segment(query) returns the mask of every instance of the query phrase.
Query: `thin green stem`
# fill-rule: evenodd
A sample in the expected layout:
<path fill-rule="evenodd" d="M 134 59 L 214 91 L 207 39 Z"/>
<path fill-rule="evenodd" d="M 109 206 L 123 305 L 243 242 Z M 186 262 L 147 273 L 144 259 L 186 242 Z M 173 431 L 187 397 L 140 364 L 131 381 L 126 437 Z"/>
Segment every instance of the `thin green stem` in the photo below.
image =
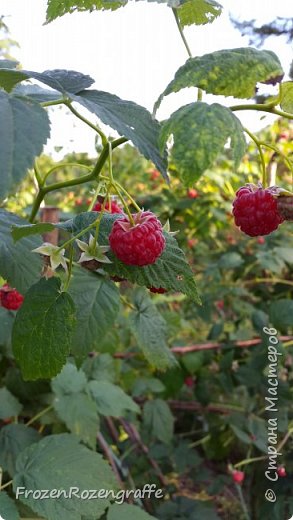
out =
<path fill-rule="evenodd" d="M 139 213 L 141 210 L 141 209 L 135 201 L 123 186 L 116 182 L 116 185 L 119 189 L 121 191 L 128 197 L 131 203 Z"/>
<path fill-rule="evenodd" d="M 37 182 L 39 187 L 42 186 L 43 182 L 42 177 L 41 179 L 41 174 L 36 162 L 36 160 L 34 166 L 34 171 Z"/>
<path fill-rule="evenodd" d="M 64 284 L 63 291 L 63 292 L 67 292 L 68 289 L 70 284 L 72 273 L 73 262 L 73 258 L 74 252 L 73 246 L 71 243 L 70 251 L 69 255 L 68 268 L 67 278 Z"/>
<path fill-rule="evenodd" d="M 8 481 L 6 484 L 1 485 L 0 490 L 1 491 L 6 488 L 10 486 L 13 482 L 13 480 Z"/>
<path fill-rule="evenodd" d="M 122 203 L 125 210 L 132 225 L 133 227 L 135 224 L 133 218 L 128 206 L 123 197 L 123 196 L 120 191 L 115 182 L 112 185 L 113 188 L 116 192 L 119 198 Z"/>
<path fill-rule="evenodd" d="M 288 157 L 287 157 L 279 150 L 277 146 L 261 141 L 260 143 L 261 145 L 273 150 L 274 151 L 280 155 L 280 156 L 287 165 L 290 171 L 293 173 L 293 164 Z"/>
<path fill-rule="evenodd" d="M 244 128 L 244 130 L 254 142 L 256 144 L 260 157 L 262 169 L 262 182 L 264 189 L 266 186 L 267 182 L 266 167 L 264 155 L 261 147 L 261 143 L 255 135 L 248 130 L 249 129 Z"/>
<path fill-rule="evenodd" d="M 58 105 L 64 104 L 64 98 L 60 98 L 60 99 L 54 101 L 50 101 L 41 103 L 41 105 L 44 109 L 45 108 Z"/>
<path fill-rule="evenodd" d="M 42 180 L 42 185 L 43 185 L 51 173 L 61 168 L 70 167 L 77 167 L 86 169 L 89 171 L 93 170 L 92 169 L 91 167 L 83 164 L 77 163 L 61 163 L 57 165 L 56 165 L 53 167 L 47 172 Z"/>
<path fill-rule="evenodd" d="M 192 53 L 189 46 L 184 34 L 183 29 L 182 29 L 176 8 L 172 8 L 173 13 L 180 35 L 185 47 L 189 57 L 192 58 Z"/>
<path fill-rule="evenodd" d="M 250 520 L 250 516 L 247 507 L 246 502 L 245 502 L 241 486 L 239 484 L 235 484 L 241 505 L 244 515 L 246 520 Z"/>
<path fill-rule="evenodd" d="M 242 105 L 237 105 L 229 107 L 231 111 L 252 110 L 267 112 L 268 113 L 289 119 L 293 119 L 293 114 L 283 111 L 277 109 L 269 104 L 240 104 Z"/>
<path fill-rule="evenodd" d="M 77 111 L 72 105 L 70 101 L 65 101 L 64 103 L 74 115 L 88 126 L 98 133 L 102 140 L 102 145 L 104 146 L 107 144 L 108 140 L 106 136 L 99 128 L 86 118 Z"/>
<path fill-rule="evenodd" d="M 29 426 L 52 409 L 53 409 L 53 405 L 50 405 L 48 406 L 30 419 L 26 424 L 26 426 Z"/>
<path fill-rule="evenodd" d="M 31 214 L 29 218 L 29 222 L 32 223 L 33 223 L 35 218 L 37 214 L 41 204 L 44 198 L 45 194 L 43 187 L 40 187 L 36 198 L 33 204 L 32 211 L 31 209 Z"/>

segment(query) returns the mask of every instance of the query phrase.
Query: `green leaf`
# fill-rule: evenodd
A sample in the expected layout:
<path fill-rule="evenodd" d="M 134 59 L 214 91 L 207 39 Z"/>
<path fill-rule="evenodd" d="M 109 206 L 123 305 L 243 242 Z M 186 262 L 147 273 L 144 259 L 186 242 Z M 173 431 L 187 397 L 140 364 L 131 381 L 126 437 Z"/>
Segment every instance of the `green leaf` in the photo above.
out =
<path fill-rule="evenodd" d="M 188 0 L 180 3 L 181 5 L 177 9 L 179 19 L 182 26 L 188 26 L 193 24 L 198 25 L 204 25 L 208 23 L 212 23 L 217 17 L 221 15 L 222 11 L 222 7 L 219 3 L 214 0 Z"/>
<path fill-rule="evenodd" d="M 19 454 L 26 448 L 32 444 L 39 441 L 41 437 L 35 429 L 28 427 L 23 424 L 9 424 L 1 428 L 0 435 L 0 465 L 2 469 L 8 472 L 11 477 L 14 476 L 16 460 Z"/>
<path fill-rule="evenodd" d="M 281 84 L 281 96 L 280 107 L 285 111 L 291 113 L 293 113 L 293 81 L 288 81 Z"/>
<path fill-rule="evenodd" d="M 116 490 L 115 480 L 109 466 L 100 455 L 79 444 L 75 436 L 68 434 L 61 434 L 46 437 L 38 443 L 31 446 L 21 453 L 17 460 L 15 477 L 13 483 L 14 492 L 19 487 L 24 487 L 28 490 L 52 489 L 63 490 L 69 493 L 71 486 L 79 488 L 79 493 L 85 490 Z M 76 497 L 66 498 L 61 495 L 58 499 L 34 500 L 31 495 L 27 498 L 20 496 L 20 500 L 30 507 L 38 514 L 49 520 L 61 520 L 65 519 L 76 520 L 82 520 L 83 515 L 96 518 L 100 518 L 105 510 L 110 504 L 109 499 L 97 500 L 88 500 Z"/>
<path fill-rule="evenodd" d="M 197 181 L 205 170 L 211 167 L 219 154 L 224 151 L 224 147 L 228 139 L 231 139 L 231 148 L 232 158 L 237 168 L 246 150 L 246 144 L 241 123 L 231 110 L 221 105 L 217 104 L 208 105 L 201 102 L 197 102 L 182 107 L 171 115 L 169 119 L 164 122 L 160 139 L 163 147 L 171 133 L 174 139 L 174 144 L 172 150 L 172 158 L 176 167 L 182 175 L 185 183 L 190 185 Z"/>
<path fill-rule="evenodd" d="M 63 368 L 60 374 L 52 380 L 52 388 L 56 396 L 53 403 L 55 409 L 59 417 L 66 425 L 71 432 L 76 435 L 89 446 L 94 449 L 96 444 L 96 437 L 99 426 L 99 421 L 96 404 L 85 391 L 87 380 L 83 371 L 78 369 L 73 365 L 68 363 Z"/>
<path fill-rule="evenodd" d="M 143 420 L 144 426 L 151 437 L 159 440 L 166 443 L 170 443 L 172 439 L 173 435 L 174 425 L 174 419 L 169 407 L 166 402 L 160 399 L 157 399 L 146 402 L 143 409 Z"/>
<path fill-rule="evenodd" d="M 51 231 L 55 229 L 55 228 L 54 224 L 48 223 L 37 223 L 37 224 L 15 225 L 12 226 L 11 234 L 15 242 L 22 238 L 33 235 L 40 235 Z"/>
<path fill-rule="evenodd" d="M 43 147 L 50 135 L 50 125 L 47 113 L 41 106 L 31 100 L 16 98 L 0 90 L 0 132 L 1 136 L 0 145 L 0 161 L 1 165 L 0 190 L 0 198 L 3 198 L 11 191 L 15 184 L 20 182 L 26 174 L 28 168 L 32 167 L 35 157 L 39 155 L 42 151 Z"/>
<path fill-rule="evenodd" d="M 241 266 L 242 265 L 244 261 L 240 254 L 235 252 L 228 252 L 230 253 L 226 253 L 219 258 L 218 264 L 219 268 L 226 270 L 227 269 L 234 269 Z"/>
<path fill-rule="evenodd" d="M 196 374 L 201 368 L 204 363 L 204 352 L 190 352 L 183 356 L 182 357 L 182 363 L 189 373 L 194 374 Z"/>
<path fill-rule="evenodd" d="M 216 95 L 232 96 L 236 98 L 243 98 L 248 99 L 254 96 L 257 83 L 276 82 L 280 80 L 284 73 L 280 62 L 276 54 L 271 51 L 261 50 L 250 48 L 238 48 L 234 49 L 221 50 L 198 57 L 188 59 L 186 63 L 178 69 L 173 80 L 169 84 L 156 103 L 154 107 L 158 108 L 164 96 L 188 87 L 197 87 L 209 93 Z"/>
<path fill-rule="evenodd" d="M 55 101 L 60 99 L 60 94 L 58 91 L 45 89 L 37 85 L 29 85 L 19 84 L 14 87 L 13 93 L 14 96 L 27 97 L 39 103 Z"/>
<path fill-rule="evenodd" d="M 65 363 L 71 347 L 75 323 L 75 310 L 73 301 L 69 294 L 60 291 L 61 283 L 56 277 L 48 280 L 42 279 L 30 288 L 20 309 L 17 314 L 12 333 L 12 344 L 15 357 L 21 368 L 24 380 L 34 380 L 40 378 L 51 378 L 58 374 Z"/>
<path fill-rule="evenodd" d="M 80 358 L 84 358 L 87 353 L 92 350 L 97 350 L 100 342 L 113 325 L 119 311 L 120 303 L 120 296 L 119 291 L 115 284 L 104 277 L 89 272 L 83 269 L 74 270 L 69 292 L 74 302 L 76 309 L 77 325 L 72 347 L 74 355 Z"/>
<path fill-rule="evenodd" d="M 90 379 L 98 380 L 99 381 L 103 380 L 107 381 L 114 382 L 116 374 L 114 361 L 111 355 L 107 353 L 103 353 L 91 358 L 87 358 L 83 364 L 82 367 L 85 372 Z"/>
<path fill-rule="evenodd" d="M 21 410 L 22 410 L 22 406 L 21 404 L 18 400 L 8 389 L 4 387 L 0 389 L 0 419 L 6 419 L 14 416 L 18 416 Z"/>
<path fill-rule="evenodd" d="M 12 312 L 2 307 L 0 307 L 0 325 L 1 323 L 0 332 L 0 345 L 5 347 L 11 344 L 11 334 L 14 321 L 14 316 Z"/>
<path fill-rule="evenodd" d="M 13 499 L 4 491 L 3 490 L 0 494 L 0 518 L 7 520 L 20 520 L 20 517 L 15 503 Z"/>
<path fill-rule="evenodd" d="M 166 342 L 167 336 L 167 329 L 166 322 L 158 311 L 157 307 L 153 304 L 151 298 L 146 294 L 144 290 L 140 289 L 134 293 L 134 303 L 136 310 L 132 312 L 129 317 L 130 326 L 138 344 L 148 361 L 157 369 L 164 370 L 176 365 L 176 359 L 168 347 Z"/>
<path fill-rule="evenodd" d="M 103 269 L 111 275 L 116 275 L 142 286 L 153 287 L 162 287 L 187 294 L 190 297 L 197 302 L 200 302 L 196 287 L 193 274 L 183 252 L 179 247 L 175 238 L 168 233 L 164 233 L 166 240 L 166 247 L 160 258 L 153 264 L 145 267 L 129 266 L 119 261 L 111 251 L 107 254 L 112 262 L 112 264 L 103 264 Z M 79 215 L 73 219 L 64 223 L 58 224 L 56 227 L 66 230 L 75 235 L 97 220 L 97 213 L 93 212 L 87 212 Z M 108 238 L 114 222 L 120 216 L 112 214 L 108 215 L 104 214 L 101 220 L 98 240 L 100 245 L 109 245 Z M 83 241 L 89 235 L 83 235 Z"/>
<path fill-rule="evenodd" d="M 291 265 L 292 263 L 293 265 L 293 252 L 292 248 L 288 247 L 275 247 L 274 249 L 274 253 L 275 253 L 280 257 L 287 263 Z"/>
<path fill-rule="evenodd" d="M 46 19 L 48 23 L 52 21 L 58 17 L 60 17 L 67 13 L 73 13 L 76 11 L 83 11 L 87 10 L 91 11 L 95 9 L 98 10 L 115 10 L 127 3 L 127 0 L 111 1 L 113 0 L 68 0 L 65 2 L 60 2 L 60 0 L 48 0 L 47 14 Z"/>
<path fill-rule="evenodd" d="M 155 518 L 147 513 L 143 510 L 136 506 L 131 505 L 127 504 L 112 504 L 109 509 L 107 516 L 107 520 L 155 520 Z"/>
<path fill-rule="evenodd" d="M 95 82 L 91 77 L 75 71 L 59 69 L 47 70 L 41 73 L 27 70 L 0 69 L 0 86 L 9 92 L 13 89 L 16 84 L 22 81 L 32 78 L 37 80 L 56 90 L 61 93 L 66 94 L 68 93 L 75 94 L 82 90 L 91 86 Z"/>
<path fill-rule="evenodd" d="M 19 63 L 18 61 L 6 59 L 0 59 L 0 69 L 4 68 L 5 69 L 15 69 Z"/>
<path fill-rule="evenodd" d="M 0 208 L 0 274 L 11 286 L 16 288 L 19 292 L 24 293 L 34 283 L 39 279 L 42 267 L 42 262 L 40 256 L 31 252 L 34 248 L 39 247 L 42 243 L 41 239 L 37 237 L 24 238 L 21 243 L 15 244 L 12 238 L 10 231 L 11 226 L 18 226 L 23 225 L 27 222 L 19 217 Z"/>
<path fill-rule="evenodd" d="M 135 413 L 140 413 L 140 408 L 121 388 L 107 381 L 90 381 L 88 384 L 88 391 L 95 401 L 99 412 L 102 415 L 116 417 L 123 417 L 127 411 L 131 411 Z"/>
<path fill-rule="evenodd" d="M 273 302 L 270 306 L 269 312 L 270 320 L 275 328 L 282 331 L 288 328 L 292 327 L 293 321 L 292 319 L 293 315 L 293 300 L 287 299 L 280 299 L 280 300 Z"/>
<path fill-rule="evenodd" d="M 165 149 L 160 153 L 158 142 L 159 143 L 160 123 L 151 116 L 147 109 L 131 101 L 123 100 L 116 96 L 106 92 L 94 90 L 80 92 L 78 96 L 74 96 L 74 100 L 80 103 L 99 118 L 104 124 L 108 125 L 115 130 L 121 135 L 132 141 L 132 142 L 145 157 L 153 162 L 166 180 L 168 180 L 167 169 L 167 157 Z"/>

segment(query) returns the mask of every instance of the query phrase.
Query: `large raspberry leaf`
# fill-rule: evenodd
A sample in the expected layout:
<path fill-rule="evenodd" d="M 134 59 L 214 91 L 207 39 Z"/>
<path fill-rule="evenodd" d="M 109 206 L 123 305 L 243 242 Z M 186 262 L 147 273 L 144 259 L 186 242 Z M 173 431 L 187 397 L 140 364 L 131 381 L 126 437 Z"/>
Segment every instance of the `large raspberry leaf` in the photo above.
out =
<path fill-rule="evenodd" d="M 212 166 L 219 154 L 224 151 L 224 147 L 230 137 L 230 142 L 231 154 L 237 168 L 246 150 L 246 143 L 242 126 L 239 120 L 230 109 L 216 103 L 211 105 L 200 102 L 196 102 L 182 107 L 172 114 L 169 119 L 164 122 L 161 134 L 161 145 L 164 146 L 169 136 L 173 134 L 174 142 L 171 154 L 173 162 L 181 174 L 186 185 L 191 185 L 198 180 L 204 171 Z"/>
<path fill-rule="evenodd" d="M 103 123 L 109 126 L 118 132 L 120 136 L 124 136 L 132 142 L 145 157 L 153 162 L 166 180 L 168 180 L 167 169 L 167 157 L 165 148 L 159 149 L 159 136 L 161 128 L 160 123 L 152 117 L 149 111 L 145 108 L 131 101 L 124 100 L 115 95 L 106 92 L 95 90 L 85 90 L 76 95 L 71 97 L 97 116 Z"/>
<path fill-rule="evenodd" d="M 70 295 L 60 291 L 61 281 L 55 277 L 48 280 L 42 279 L 29 289 L 23 303 L 16 316 L 12 333 L 12 344 L 15 357 L 20 366 L 24 380 L 45 379 L 54 377 L 59 373 L 65 363 L 71 348 L 76 319 L 74 304 Z"/>
<path fill-rule="evenodd" d="M 280 105 L 283 110 L 287 112 L 293 113 L 293 81 L 289 81 L 281 84 L 281 98 Z"/>
<path fill-rule="evenodd" d="M 176 366 L 176 359 L 168 347 L 167 342 L 167 325 L 165 321 L 158 311 L 157 307 L 153 304 L 151 298 L 146 294 L 144 290 L 140 289 L 135 292 L 133 302 L 136 310 L 132 312 L 129 317 L 129 321 L 132 332 L 136 339 L 138 346 L 140 347 L 149 363 L 158 369 L 164 370 Z"/>
<path fill-rule="evenodd" d="M 220 4 L 214 0 L 156 0 L 148 0 L 149 2 L 166 3 L 169 7 L 177 9 L 180 21 L 182 26 L 194 24 L 201 25 L 212 22 L 217 17 L 221 14 L 222 8 Z M 95 10 L 105 10 L 107 9 L 114 10 L 127 4 L 128 0 L 67 0 L 67 2 L 60 2 L 60 0 L 48 0 L 47 17 L 47 22 L 51 22 L 58 17 L 62 16 L 67 13 L 72 13 L 76 11 Z"/>
<path fill-rule="evenodd" d="M 55 397 L 53 402 L 54 408 L 58 416 L 66 425 L 69 430 L 78 437 L 86 444 L 94 450 L 96 441 L 96 435 L 99 428 L 99 419 L 97 411 L 97 407 L 94 401 L 85 390 L 87 381 L 85 374 L 82 370 L 78 370 L 74 365 L 68 363 L 63 368 L 60 374 L 53 379 L 51 383 Z"/>
<path fill-rule="evenodd" d="M 10 231 L 12 226 L 24 226 L 28 225 L 25 220 L 5 210 L 0 209 L 0 274 L 11 286 L 16 288 L 21 294 L 25 293 L 28 288 L 40 278 L 42 266 L 42 262 L 40 257 L 31 251 L 39 246 L 43 243 L 39 236 L 27 236 L 20 242 L 15 245 Z"/>
<path fill-rule="evenodd" d="M 6 419 L 14 416 L 18 416 L 21 410 L 22 410 L 22 406 L 20 402 L 18 400 L 7 388 L 4 387 L 0 389 L 0 419 Z"/>
<path fill-rule="evenodd" d="M 179 247 L 177 241 L 170 233 L 164 232 L 166 240 L 166 247 L 162 254 L 154 264 L 143 267 L 131 266 L 124 264 L 110 251 L 107 255 L 111 260 L 112 264 L 103 264 L 103 269 L 112 276 L 116 275 L 139 285 L 147 287 L 163 287 L 177 292 L 181 292 L 187 295 L 194 300 L 199 303 L 200 299 L 197 290 L 194 276 L 183 252 Z M 41 225 L 36 225 L 14 226 L 13 231 L 13 237 L 18 240 L 27 236 L 40 233 L 44 230 L 51 230 L 57 227 L 65 230 L 74 235 L 76 235 L 91 224 L 98 218 L 99 214 L 91 212 L 81 214 L 66 222 L 54 225 L 47 224 Z M 116 214 L 104 214 L 101 220 L 98 239 L 100 245 L 109 245 L 108 238 L 114 222 L 120 216 Z M 89 234 L 85 234 L 81 239 L 87 239 Z"/>
<path fill-rule="evenodd" d="M 19 455 L 16 465 L 16 474 L 13 481 L 14 492 L 19 486 L 28 490 L 65 490 L 68 494 L 73 487 L 78 488 L 80 493 L 85 490 L 98 490 L 103 489 L 116 491 L 117 487 L 116 481 L 108 463 L 103 459 L 101 455 L 79 444 L 77 438 L 70 434 L 49 435 L 39 442 L 30 446 Z M 30 495 L 27 499 L 22 495 L 19 499 L 38 514 L 48 520 L 59 520 L 64 519 L 81 520 L 85 517 L 100 518 L 110 503 L 109 499 L 97 500 L 84 499 L 76 497 L 67 498 L 63 495 L 58 498 L 36 500 Z"/>
<path fill-rule="evenodd" d="M 0 68 L 0 86 L 9 92 L 20 82 L 32 78 L 41 82 L 61 93 L 66 94 L 75 94 L 82 90 L 91 86 L 95 81 L 89 76 L 76 71 L 60 69 L 47 70 L 42 73 L 28 70 L 16 70 L 8 68 L 6 69 Z"/>
<path fill-rule="evenodd" d="M 273 82 L 282 79 L 284 72 L 278 57 L 272 51 L 253 49 L 255 48 L 238 48 L 234 49 L 221 50 L 198 57 L 188 59 L 186 63 L 178 69 L 173 80 L 169 84 L 156 102 L 155 107 L 158 108 L 164 96 L 188 87 L 198 87 L 209 93 L 216 95 L 232 96 L 236 98 L 252 98 L 255 94 L 257 83 Z"/>
<path fill-rule="evenodd" d="M 96 350 L 100 342 L 113 325 L 119 311 L 120 303 L 120 296 L 119 291 L 115 284 L 106 278 L 90 272 L 84 269 L 75 269 L 69 289 L 69 293 L 73 299 L 76 309 L 77 325 L 73 341 L 72 352 L 76 358 L 83 359 L 91 350 Z"/>
<path fill-rule="evenodd" d="M 108 381 L 90 381 L 87 387 L 89 393 L 95 401 L 99 413 L 104 416 L 121 417 L 125 416 L 128 411 L 136 413 L 140 413 L 140 408 L 120 387 L 115 385 Z"/>
<path fill-rule="evenodd" d="M 31 100 L 18 98 L 11 95 L 0 89 L 0 162 L 1 166 L 0 183 L 0 199 L 3 198 L 12 190 L 13 186 L 20 182 L 26 174 L 28 169 L 33 166 L 34 160 L 42 151 L 43 147 L 50 135 L 50 126 L 47 112 L 37 103 Z M 7 71 L 12 74 L 14 71 Z M 0 76 L 3 71 L 0 70 Z"/>
<path fill-rule="evenodd" d="M 171 411 L 169 406 L 164 400 L 160 399 L 153 399 L 153 400 L 146 402 L 143 409 L 143 423 L 146 430 L 150 438 L 159 440 L 167 444 L 171 442 L 172 440 L 174 429 L 174 418 Z"/>

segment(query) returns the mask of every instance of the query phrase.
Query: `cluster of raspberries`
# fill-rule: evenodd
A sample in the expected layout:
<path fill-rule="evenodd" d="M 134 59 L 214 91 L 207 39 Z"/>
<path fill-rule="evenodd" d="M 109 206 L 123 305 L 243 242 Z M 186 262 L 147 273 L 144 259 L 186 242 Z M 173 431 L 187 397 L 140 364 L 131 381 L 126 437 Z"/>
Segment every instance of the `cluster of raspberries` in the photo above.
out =
<path fill-rule="evenodd" d="M 105 210 L 114 213 L 121 214 L 121 218 L 117 219 L 114 223 L 109 237 L 109 241 L 111 249 L 118 259 L 125 264 L 143 267 L 155 263 L 164 251 L 166 243 L 161 223 L 155 215 L 155 214 L 149 211 L 142 211 L 132 215 L 133 224 L 115 201 L 112 201 L 110 207 L 108 201 L 105 205 Z M 166 292 L 166 289 L 159 287 L 149 287 L 151 292 L 161 294 Z M 94 211 L 101 211 L 103 205 L 99 201 L 93 208 Z"/>
<path fill-rule="evenodd" d="M 0 305 L 5 308 L 9 310 L 18 310 L 21 305 L 22 305 L 24 297 L 15 289 L 10 287 L 8 284 L 4 284 L 0 289 Z"/>
<path fill-rule="evenodd" d="M 233 203 L 233 214 L 236 226 L 237 226 L 246 234 L 252 237 L 267 235 L 277 229 L 280 224 L 284 221 L 284 217 L 279 213 L 277 199 L 273 194 L 270 188 L 265 189 L 249 184 L 242 187 L 236 192 L 236 198 Z"/>

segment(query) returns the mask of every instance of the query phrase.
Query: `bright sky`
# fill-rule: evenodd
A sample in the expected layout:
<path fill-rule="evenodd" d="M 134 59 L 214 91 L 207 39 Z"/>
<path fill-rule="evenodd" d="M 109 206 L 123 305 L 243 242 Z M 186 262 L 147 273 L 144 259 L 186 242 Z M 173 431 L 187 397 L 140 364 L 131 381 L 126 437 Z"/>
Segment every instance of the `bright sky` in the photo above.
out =
<path fill-rule="evenodd" d="M 44 25 L 47 0 L 1 0 L 1 14 L 8 16 L 7 21 L 12 37 L 20 43 L 20 49 L 15 49 L 13 54 L 22 64 L 24 68 L 37 71 L 56 68 L 73 69 L 91 75 L 96 81 L 95 88 L 111 92 L 125 99 L 133 100 L 151 110 L 154 102 L 172 78 L 177 69 L 186 61 L 187 56 L 176 26 L 172 12 L 166 5 L 143 2 L 132 2 L 125 7 L 113 12 L 74 13 L 58 19 L 48 25 Z M 203 27 L 193 26 L 184 30 L 194 56 L 221 49 L 246 46 L 249 41 L 233 28 L 229 20 L 229 11 L 236 18 L 243 20 L 256 19 L 261 22 L 270 21 L 279 16 L 292 17 L 292 0 L 280 0 L 276 2 L 257 0 L 221 0 L 225 10 L 220 18 L 212 24 Z M 68 117 L 61 119 L 59 111 L 52 116 L 53 126 L 50 147 L 66 144 L 66 150 L 93 151 L 94 134 L 84 126 L 81 135 L 79 121 L 73 128 L 73 120 Z M 159 118 L 164 118 L 181 105 L 194 100 L 194 91 L 190 90 L 166 98 L 158 114 Z M 283 38 L 272 38 L 267 41 L 265 48 L 275 51 L 281 60 L 285 71 L 288 71 L 292 56 L 292 51 Z M 245 124 L 255 129 L 260 127 L 260 114 L 246 117 L 242 112 L 241 117 Z M 67 143 L 64 143 L 64 135 L 67 135 Z M 232 100 L 224 100 L 228 105 Z M 205 98 L 210 102 L 211 96 Z"/>

